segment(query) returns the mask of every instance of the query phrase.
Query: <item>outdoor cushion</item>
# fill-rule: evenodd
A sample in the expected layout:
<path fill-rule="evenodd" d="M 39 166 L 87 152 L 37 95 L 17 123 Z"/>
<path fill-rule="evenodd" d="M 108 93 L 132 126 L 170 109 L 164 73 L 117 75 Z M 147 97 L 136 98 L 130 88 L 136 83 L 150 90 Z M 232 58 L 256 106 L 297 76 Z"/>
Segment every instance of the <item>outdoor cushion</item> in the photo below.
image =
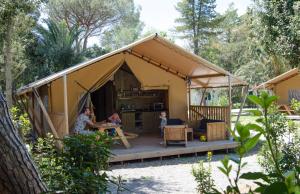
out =
<path fill-rule="evenodd" d="M 195 131 L 203 133 L 206 133 L 207 129 L 207 123 L 218 122 L 225 122 L 221 120 L 207 119 L 203 118 L 205 119 L 200 120 L 200 122 L 199 126 Z"/>
<path fill-rule="evenodd" d="M 172 119 L 167 119 L 167 125 L 183 125 L 184 123 L 185 122 L 180 119 L 176 118 L 170 118 Z"/>

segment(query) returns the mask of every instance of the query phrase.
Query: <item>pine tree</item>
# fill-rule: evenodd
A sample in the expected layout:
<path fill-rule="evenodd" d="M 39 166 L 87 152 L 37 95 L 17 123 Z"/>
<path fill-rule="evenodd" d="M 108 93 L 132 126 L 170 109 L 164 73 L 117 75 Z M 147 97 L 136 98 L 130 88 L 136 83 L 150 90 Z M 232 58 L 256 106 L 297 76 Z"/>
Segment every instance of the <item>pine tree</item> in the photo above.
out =
<path fill-rule="evenodd" d="M 180 24 L 176 27 L 176 31 L 181 34 L 182 34 L 181 38 L 188 40 L 191 48 L 196 55 L 198 55 L 201 53 L 201 49 L 208 43 L 210 37 L 216 35 L 218 31 L 218 25 L 222 19 L 218 15 L 215 10 L 216 4 L 216 0 L 182 0 L 177 4 L 176 9 L 181 13 L 181 17 L 176 19 L 176 23 Z"/>

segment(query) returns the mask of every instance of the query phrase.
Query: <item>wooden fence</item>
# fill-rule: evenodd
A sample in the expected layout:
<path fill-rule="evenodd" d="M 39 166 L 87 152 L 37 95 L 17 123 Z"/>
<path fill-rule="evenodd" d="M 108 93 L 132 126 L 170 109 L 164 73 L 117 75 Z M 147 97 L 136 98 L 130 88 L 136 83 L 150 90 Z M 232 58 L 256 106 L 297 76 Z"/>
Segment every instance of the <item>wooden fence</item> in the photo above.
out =
<path fill-rule="evenodd" d="M 204 118 L 208 119 L 221 120 L 225 121 L 228 127 L 230 127 L 231 120 L 230 119 L 230 110 L 229 106 L 190 106 L 190 111 L 189 113 L 190 117 L 190 121 L 195 121 L 200 120 Z"/>

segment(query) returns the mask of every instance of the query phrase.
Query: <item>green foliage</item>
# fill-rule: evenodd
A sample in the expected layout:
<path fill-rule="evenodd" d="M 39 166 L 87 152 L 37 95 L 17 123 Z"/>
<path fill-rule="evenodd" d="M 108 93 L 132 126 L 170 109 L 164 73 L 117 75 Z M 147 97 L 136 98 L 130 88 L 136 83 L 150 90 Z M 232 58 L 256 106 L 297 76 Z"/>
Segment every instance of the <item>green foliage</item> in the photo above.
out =
<path fill-rule="evenodd" d="M 298 0 L 284 1 L 285 0 L 275 1 L 260 0 L 254 2 L 254 6 L 249 7 L 248 12 L 241 16 L 238 15 L 237 11 L 232 4 L 220 18 L 222 18 L 217 26 L 218 32 L 218 36 L 211 36 L 207 39 L 202 40 L 206 43 L 204 47 L 201 47 L 201 56 L 214 63 L 222 67 L 252 84 L 257 84 L 263 82 L 288 70 L 292 67 L 299 66 L 299 33 L 295 33 L 300 27 L 299 22 L 300 16 Z"/>
<path fill-rule="evenodd" d="M 278 57 L 286 59 L 289 66 L 296 67 L 300 65 L 299 58 L 300 60 L 300 36 L 299 32 L 300 28 L 300 2 L 297 0 L 280 0 L 276 1 L 262 0 L 257 0 L 253 9 L 253 14 L 255 18 L 255 33 L 258 38 L 264 49 L 269 55 Z"/>
<path fill-rule="evenodd" d="M 298 114 L 300 114 L 300 101 L 297 100 L 293 98 L 291 101 L 291 108 Z"/>
<path fill-rule="evenodd" d="M 283 173 L 287 173 L 295 168 L 295 166 L 300 166 L 300 155 L 299 151 L 300 147 L 299 133 L 298 129 L 293 122 L 288 120 L 283 114 L 276 112 L 272 113 L 274 114 L 269 115 L 269 119 L 271 128 L 270 133 L 270 137 L 272 144 L 277 148 L 273 151 L 278 162 L 279 167 Z M 267 173 L 276 173 L 276 167 L 272 161 L 272 157 L 267 143 L 264 143 L 260 151 L 259 156 L 259 162 L 263 168 Z"/>
<path fill-rule="evenodd" d="M 77 47 L 80 51 L 86 51 L 89 38 L 98 36 L 100 36 L 108 41 L 108 49 L 114 49 L 114 48 L 131 41 L 137 37 L 142 29 L 142 25 L 139 19 L 139 9 L 136 9 L 133 0 L 117 0 L 113 1 L 105 0 L 72 0 L 68 1 L 62 0 L 50 0 L 48 4 L 46 5 L 47 11 L 51 19 L 58 21 L 63 21 L 68 24 L 69 29 L 75 26 L 79 26 L 83 30 L 82 35 L 78 38 Z M 103 46 L 107 45 L 102 44 Z"/>
<path fill-rule="evenodd" d="M 195 54 L 198 55 L 201 53 L 202 49 L 208 42 L 211 37 L 216 35 L 218 31 L 217 32 L 218 25 L 223 18 L 219 18 L 215 10 L 216 4 L 216 0 L 196 0 L 194 1 L 182 0 L 177 3 L 176 9 L 180 12 L 181 16 L 174 21 L 178 24 L 176 27 L 176 31 L 181 34 L 181 38 L 188 40 L 190 46 Z"/>
<path fill-rule="evenodd" d="M 40 4 L 40 0 L 18 0 L 14 1 L 8 0 L 2 0 L 0 4 L 0 69 L 0 86 L 3 86 L 6 81 L 7 77 L 5 75 L 5 65 L 9 63 L 11 67 L 12 71 L 12 81 L 19 83 L 20 80 L 18 79 L 23 72 L 30 64 L 26 55 L 26 46 L 32 43 L 32 30 L 36 24 L 39 14 L 36 10 L 38 9 Z M 13 59 L 7 63 L 4 56 L 10 53 Z"/>
<path fill-rule="evenodd" d="M 12 118 L 12 120 L 15 126 L 18 130 L 21 137 L 24 138 L 25 136 L 25 142 L 27 139 L 26 140 L 26 136 L 27 138 L 31 131 L 31 124 L 29 119 L 27 113 L 22 113 L 22 112 L 17 106 L 13 106 L 10 110 Z"/>
<path fill-rule="evenodd" d="M 127 0 L 125 1 L 120 1 L 118 2 L 122 5 L 119 6 L 122 7 L 121 14 L 122 16 L 119 22 L 109 30 L 105 31 L 103 36 L 101 40 L 101 45 L 102 45 L 108 50 L 114 50 L 122 47 L 123 46 L 127 45 L 137 40 L 141 35 L 144 25 L 140 20 L 140 12 L 141 8 L 140 7 L 136 7 L 133 0 Z"/>
<path fill-rule="evenodd" d="M 46 65 L 50 72 L 56 72 L 65 69 L 70 66 L 79 62 L 82 61 L 82 57 L 81 53 L 76 52 L 76 47 L 75 43 L 80 35 L 81 31 L 77 26 L 73 26 L 72 28 L 68 29 L 66 22 L 56 22 L 52 20 L 44 20 L 44 24 L 48 27 L 40 26 L 37 27 L 37 34 L 40 42 L 37 48 L 38 52 L 45 58 Z"/>
<path fill-rule="evenodd" d="M 92 59 L 103 55 L 109 52 L 109 50 L 103 48 L 95 44 L 94 45 L 86 49 L 86 51 L 84 53 L 84 57 L 88 59 Z"/>
<path fill-rule="evenodd" d="M 253 25 L 254 25 L 251 13 L 247 13 L 241 16 L 238 15 L 237 11 L 232 4 L 221 17 L 223 18 L 218 26 L 219 36 L 211 36 L 206 45 L 202 50 L 201 55 L 208 60 L 239 76 L 251 84 L 260 83 L 266 80 L 271 76 L 270 61 L 261 47 L 257 39 L 253 34 Z"/>
<path fill-rule="evenodd" d="M 89 135 L 79 135 L 66 137 L 63 139 L 64 149 L 61 151 L 55 150 L 53 137 L 38 140 L 38 144 L 33 148 L 32 152 L 35 160 L 41 172 L 43 180 L 44 180 L 51 191 L 56 192 L 60 191 L 67 193 L 103 193 L 107 191 L 107 186 L 109 179 L 107 174 L 108 164 L 108 159 L 110 155 L 110 148 L 111 142 L 108 136 L 102 133 L 97 133 Z"/>
<path fill-rule="evenodd" d="M 69 181 L 70 177 L 67 177 L 66 169 L 64 169 L 63 161 L 63 157 L 57 149 L 56 150 L 55 144 L 55 140 L 52 135 L 48 134 L 48 138 L 38 138 L 38 140 L 36 144 L 32 146 L 31 147 L 31 152 L 34 160 L 37 165 L 40 172 L 42 179 L 45 183 L 50 191 L 54 192 L 55 191 L 64 191 L 65 185 L 69 185 Z"/>
<path fill-rule="evenodd" d="M 259 124 L 253 124 L 251 123 L 244 125 L 238 123 L 235 130 L 230 130 L 232 137 L 240 144 L 236 149 L 236 153 L 238 157 L 226 157 L 221 161 L 222 166 L 218 167 L 221 172 L 228 178 L 229 185 L 222 193 L 242 193 L 238 183 L 240 179 L 245 179 L 250 180 L 257 184 L 257 188 L 253 191 L 249 189 L 248 193 L 252 193 L 255 192 L 268 194 L 277 193 L 287 193 L 295 194 L 300 192 L 299 169 L 300 169 L 299 160 L 299 156 L 294 156 L 297 149 L 299 153 L 299 147 L 292 146 L 288 146 L 289 149 L 285 148 L 281 150 L 280 146 L 282 142 L 279 137 L 294 130 L 293 125 L 287 133 L 286 128 L 286 121 L 274 109 L 273 104 L 277 98 L 276 96 L 270 96 L 264 92 L 259 96 L 249 96 L 249 100 L 259 106 L 261 110 L 251 111 L 257 116 L 261 116 L 255 121 Z M 254 148 L 258 142 L 262 135 L 266 140 L 265 149 L 268 151 L 267 160 L 268 167 L 272 167 L 271 172 L 263 173 L 265 172 L 254 172 L 242 173 L 242 168 L 248 164 L 243 161 L 244 156 Z M 235 167 L 236 174 L 232 177 L 231 173 Z M 213 189 L 217 193 L 221 193 L 214 188 Z M 281 155 L 285 155 L 285 157 L 281 157 Z M 207 183 L 200 183 L 203 185 Z M 295 139 L 299 139 L 297 136 Z"/>
<path fill-rule="evenodd" d="M 207 153 L 207 158 L 208 166 L 206 166 L 204 165 L 204 161 L 198 161 L 200 162 L 196 165 L 198 166 L 193 166 L 192 171 L 192 175 L 194 176 L 195 180 L 197 183 L 197 191 L 200 193 L 211 193 L 215 190 L 212 189 L 215 187 L 214 179 L 213 181 L 212 174 L 211 163 L 212 153 L 210 152 Z"/>
<path fill-rule="evenodd" d="M 135 41 L 140 35 L 143 25 L 140 21 L 140 8 L 136 7 L 133 0 L 104 1 L 92 0 L 83 1 L 81 0 L 72 0 L 68 1 L 62 0 L 50 0 L 45 2 L 40 10 L 34 9 L 37 15 L 32 14 L 29 16 L 34 16 L 38 21 L 39 11 L 46 12 L 48 16 L 45 20 L 41 20 L 40 25 L 35 22 L 31 24 L 25 23 L 22 17 L 20 21 L 24 23 L 24 26 L 30 27 L 28 38 L 31 41 L 19 48 L 18 51 L 22 51 L 15 54 L 18 59 L 17 63 L 18 67 L 16 73 L 21 79 L 16 80 L 16 88 L 41 78 L 45 77 L 54 72 L 56 72 L 81 62 L 87 59 L 95 58 L 108 52 L 113 49 Z M 96 37 L 100 39 L 101 46 L 95 46 L 88 47 L 88 40 L 93 37 L 93 42 Z M 1 48 L 0 53 L 0 75 L 4 73 L 4 67 L 1 58 Z M 4 82 L 1 78 L 5 76 L 0 76 L 0 84 Z M 15 42 L 20 44 L 20 41 Z"/>

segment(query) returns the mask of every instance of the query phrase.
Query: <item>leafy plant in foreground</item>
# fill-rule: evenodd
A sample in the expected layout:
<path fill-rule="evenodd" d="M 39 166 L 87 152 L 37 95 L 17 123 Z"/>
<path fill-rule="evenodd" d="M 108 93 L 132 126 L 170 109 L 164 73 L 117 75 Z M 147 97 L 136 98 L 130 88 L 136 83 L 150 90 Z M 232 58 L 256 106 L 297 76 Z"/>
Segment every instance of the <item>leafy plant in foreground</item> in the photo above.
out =
<path fill-rule="evenodd" d="M 270 96 L 266 93 L 263 93 L 259 96 L 249 96 L 249 100 L 259 106 L 261 110 L 255 110 L 251 112 L 255 115 L 260 117 L 255 121 L 259 124 L 254 124 L 250 123 L 245 125 L 237 124 L 236 126 L 236 130 L 230 130 L 232 136 L 239 144 L 236 150 L 237 157 L 230 157 L 226 156 L 221 162 L 223 165 L 219 167 L 220 171 L 227 177 L 229 184 L 225 190 L 221 192 L 214 188 L 211 189 L 215 192 L 205 191 L 202 193 L 229 193 L 240 194 L 246 192 L 241 190 L 239 183 L 239 179 L 245 179 L 253 181 L 258 187 L 254 190 L 250 190 L 246 193 L 257 193 L 272 194 L 276 193 L 289 194 L 293 194 L 300 193 L 300 183 L 299 179 L 300 169 L 300 165 L 295 165 L 294 168 L 289 171 L 285 172 L 282 170 L 279 158 L 278 141 L 274 141 L 274 133 L 279 132 L 275 130 L 274 120 L 270 119 L 270 108 L 277 98 L 276 96 Z M 271 173 L 255 172 L 241 173 L 242 168 L 248 164 L 243 161 L 244 155 L 253 149 L 259 141 L 260 137 L 266 138 L 266 145 L 270 153 L 269 158 L 271 163 L 275 170 Z M 233 167 L 236 167 L 236 172 L 232 178 Z"/>
<path fill-rule="evenodd" d="M 78 193 L 105 193 L 107 190 L 107 185 L 110 180 L 107 174 L 108 166 L 108 159 L 110 155 L 110 139 L 106 134 L 98 133 L 88 135 L 76 135 L 63 138 L 64 149 L 61 151 L 55 150 L 53 137 L 38 140 L 38 144 L 33 149 L 33 156 L 42 174 L 42 178 L 46 183 L 51 192 Z"/>
<path fill-rule="evenodd" d="M 271 136 L 270 136 L 272 144 L 276 146 L 275 154 L 279 163 L 279 166 L 283 173 L 286 173 L 294 169 L 294 167 L 300 165 L 300 151 L 299 153 L 300 148 L 299 129 L 293 121 L 287 119 L 285 115 L 277 111 L 273 111 L 275 112 L 269 114 L 269 121 L 272 128 Z M 276 169 L 272 162 L 271 153 L 267 144 L 267 142 L 265 142 L 262 147 L 259 153 L 259 163 L 267 173 L 274 173 Z"/>

